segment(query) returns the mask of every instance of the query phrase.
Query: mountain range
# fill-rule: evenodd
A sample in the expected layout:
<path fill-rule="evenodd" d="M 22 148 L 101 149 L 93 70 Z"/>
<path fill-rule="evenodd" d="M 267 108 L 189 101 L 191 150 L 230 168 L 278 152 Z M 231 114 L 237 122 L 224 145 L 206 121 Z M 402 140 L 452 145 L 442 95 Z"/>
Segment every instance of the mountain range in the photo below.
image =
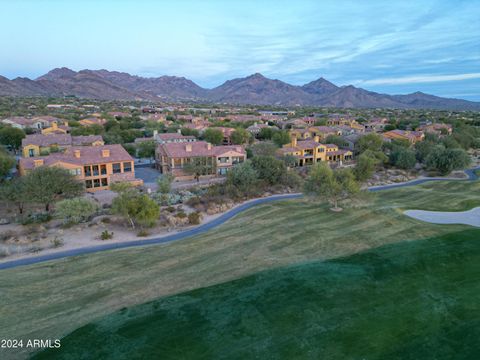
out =
<path fill-rule="evenodd" d="M 419 92 L 405 95 L 389 95 L 369 91 L 349 85 L 339 87 L 323 78 L 313 81 L 302 86 L 292 85 L 282 81 L 267 78 L 258 73 L 242 78 L 232 79 L 213 89 L 202 88 L 190 80 L 183 77 L 167 76 L 148 78 L 132 75 L 122 72 L 103 70 L 82 70 L 77 72 L 67 68 L 57 68 L 34 80 L 19 77 L 12 80 L 0 76 L 0 96 L 38 96 L 61 97 L 69 95 L 85 98 L 107 100 L 192 101 L 214 103 L 268 105 L 371 108 L 393 108 L 416 109 L 420 108 L 460 110 L 480 110 L 480 102 L 438 97 Z"/>

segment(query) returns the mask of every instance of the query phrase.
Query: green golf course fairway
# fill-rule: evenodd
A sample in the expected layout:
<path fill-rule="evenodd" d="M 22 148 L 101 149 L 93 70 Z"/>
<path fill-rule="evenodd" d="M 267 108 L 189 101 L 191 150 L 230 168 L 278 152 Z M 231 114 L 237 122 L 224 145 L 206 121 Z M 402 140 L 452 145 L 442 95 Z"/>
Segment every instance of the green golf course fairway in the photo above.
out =
<path fill-rule="evenodd" d="M 45 351 L 36 355 L 34 359 L 285 359 L 477 359 L 480 351 L 480 230 L 468 230 L 429 239 L 387 245 L 353 255 L 324 262 L 318 261 L 263 272 L 237 280 L 165 298 L 119 311 L 80 328 L 63 339 L 61 348 Z"/>
<path fill-rule="evenodd" d="M 339 213 L 329 211 L 329 205 L 300 199 L 274 202 L 253 207 L 204 234 L 167 244 L 103 252 L 79 256 L 0 271 L 0 339 L 59 339 L 86 325 L 122 309 L 193 290 L 229 282 L 262 272 L 302 264 L 343 258 L 391 244 L 404 243 L 409 244 L 419 240 L 439 238 L 445 235 L 459 233 L 473 228 L 465 225 L 439 225 L 422 222 L 405 216 L 402 211 L 409 209 L 448 211 L 464 211 L 480 205 L 480 182 L 444 181 L 368 194 L 368 199 Z M 0 349 L 0 359 L 26 359 L 34 350 L 23 348 L 14 350 Z M 191 337 L 185 337 L 185 341 L 192 341 Z"/>

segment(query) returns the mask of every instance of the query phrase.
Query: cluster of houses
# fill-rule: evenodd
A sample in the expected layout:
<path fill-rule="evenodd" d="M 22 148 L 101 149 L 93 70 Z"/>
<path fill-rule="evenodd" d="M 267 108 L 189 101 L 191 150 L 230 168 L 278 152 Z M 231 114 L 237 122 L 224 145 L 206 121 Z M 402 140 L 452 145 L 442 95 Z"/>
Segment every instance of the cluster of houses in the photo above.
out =
<path fill-rule="evenodd" d="M 128 182 L 134 185 L 141 185 L 143 180 L 135 178 L 135 166 L 133 157 L 120 145 L 105 145 L 101 135 L 71 136 L 68 122 L 51 116 L 40 116 L 31 118 L 13 117 L 1 120 L 4 124 L 23 129 L 32 129 L 35 133 L 26 136 L 22 141 L 21 158 L 18 164 L 19 175 L 23 175 L 40 166 L 59 166 L 68 170 L 80 180 L 84 182 L 86 190 L 90 192 L 107 189 L 115 182 Z M 452 133 L 451 124 L 427 123 L 414 130 L 398 130 L 384 131 L 388 121 L 384 118 L 374 118 L 360 124 L 354 118 L 339 114 L 322 115 L 317 114 L 307 117 L 291 119 L 292 113 L 286 112 L 261 112 L 260 115 L 235 114 L 228 116 L 231 122 L 254 122 L 245 129 L 256 139 L 264 128 L 281 129 L 288 129 L 291 141 L 278 150 L 279 156 L 292 156 L 297 167 L 309 166 L 319 162 L 326 162 L 333 165 L 344 165 L 353 161 L 359 139 L 367 133 L 379 133 L 385 141 L 405 140 L 412 144 L 424 139 L 426 133 L 434 133 L 441 136 Z M 188 180 L 196 177 L 189 168 L 193 164 L 204 164 L 202 175 L 208 177 L 223 176 L 235 165 L 246 161 L 246 152 L 244 146 L 232 144 L 232 137 L 235 127 L 214 127 L 223 133 L 222 145 L 216 146 L 192 136 L 185 136 L 180 133 L 159 133 L 155 131 L 152 137 L 135 139 L 135 143 L 152 140 L 155 144 L 155 167 L 160 173 L 173 175 L 176 180 Z M 215 118 L 208 120 L 202 116 L 190 115 L 176 115 L 176 121 L 182 121 L 182 127 L 197 129 L 200 133 L 211 127 Z M 165 116 L 154 109 L 146 108 L 140 117 L 144 120 L 152 120 L 160 122 L 168 122 Z M 78 121 L 83 126 L 102 125 L 107 121 L 100 116 L 93 115 Z M 340 146 L 328 142 L 330 136 L 341 137 L 344 143 Z M 118 119 L 130 115 L 124 112 L 111 112 L 110 115 Z M 211 113 L 218 120 L 226 117 Z"/>

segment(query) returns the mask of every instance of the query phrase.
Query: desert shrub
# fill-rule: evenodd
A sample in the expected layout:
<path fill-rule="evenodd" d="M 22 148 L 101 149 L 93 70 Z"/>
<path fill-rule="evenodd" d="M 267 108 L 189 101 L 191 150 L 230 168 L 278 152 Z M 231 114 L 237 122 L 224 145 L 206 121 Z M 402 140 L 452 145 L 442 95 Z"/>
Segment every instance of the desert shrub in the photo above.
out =
<path fill-rule="evenodd" d="M 57 236 L 53 237 L 55 238 L 50 241 L 53 247 L 56 248 L 60 247 L 64 245 L 64 241 L 63 238 Z"/>
<path fill-rule="evenodd" d="M 166 208 L 166 212 L 167 211 L 171 213 L 175 212 L 176 211 L 175 207 L 171 206 L 169 206 Z"/>
<path fill-rule="evenodd" d="M 180 219 L 185 218 L 187 217 L 187 214 L 183 211 L 178 212 L 175 216 L 178 218 L 182 218 Z"/>
<path fill-rule="evenodd" d="M 19 222 L 23 225 L 36 224 L 44 223 L 49 221 L 53 218 L 52 217 L 49 213 L 35 213 L 31 214 L 29 214 L 25 217 Z"/>
<path fill-rule="evenodd" d="M 8 231 L 4 231 L 0 232 L 0 241 L 5 241 L 17 235 L 15 231 L 11 230 L 6 230 Z"/>
<path fill-rule="evenodd" d="M 113 232 L 109 232 L 108 230 L 104 230 L 100 235 L 101 240 L 105 240 L 112 239 L 114 234 Z"/>
<path fill-rule="evenodd" d="M 105 217 L 101 219 L 101 222 L 107 224 L 111 223 L 111 219 L 109 217 Z"/>
<path fill-rule="evenodd" d="M 66 199 L 61 201 L 56 204 L 55 216 L 58 218 L 63 219 L 64 223 L 74 224 L 87 221 L 91 217 L 98 211 L 99 207 L 96 203 L 89 199 L 78 197 L 79 198 Z"/>
<path fill-rule="evenodd" d="M 138 237 L 145 237 L 150 235 L 148 231 L 144 229 L 141 229 L 137 234 Z"/>
<path fill-rule="evenodd" d="M 188 215 L 189 224 L 196 225 L 200 224 L 201 220 L 201 214 L 198 212 L 193 212 Z"/>
<path fill-rule="evenodd" d="M 287 171 L 283 176 L 281 181 L 283 185 L 288 187 L 292 189 L 299 189 L 302 187 L 303 183 L 303 179 L 296 171 L 292 170 L 291 171 Z"/>

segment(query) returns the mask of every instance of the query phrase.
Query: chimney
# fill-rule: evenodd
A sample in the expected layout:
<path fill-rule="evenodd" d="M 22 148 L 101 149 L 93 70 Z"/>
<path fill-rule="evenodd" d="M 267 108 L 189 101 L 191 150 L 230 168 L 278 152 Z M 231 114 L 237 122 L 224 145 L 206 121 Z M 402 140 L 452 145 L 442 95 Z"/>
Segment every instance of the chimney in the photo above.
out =
<path fill-rule="evenodd" d="M 104 157 L 105 158 L 110 156 L 110 150 L 108 149 L 102 149 L 102 157 Z"/>
<path fill-rule="evenodd" d="M 52 124 L 52 128 L 55 129 L 59 128 L 58 127 L 56 122 L 53 122 Z"/>
<path fill-rule="evenodd" d="M 34 167 L 36 168 L 44 165 L 44 160 L 42 159 L 35 159 L 34 162 Z"/>
<path fill-rule="evenodd" d="M 64 125 L 67 126 L 68 126 L 69 122 L 68 124 L 68 121 L 64 121 Z"/>
<path fill-rule="evenodd" d="M 291 145 L 292 147 L 296 147 L 297 145 L 297 139 L 296 135 L 292 135 L 291 140 Z"/>
<path fill-rule="evenodd" d="M 181 134 L 181 129 L 177 129 L 177 133 L 180 134 Z"/>
<path fill-rule="evenodd" d="M 78 150 L 74 150 L 74 157 L 76 158 L 80 158 L 81 154 L 80 155 L 80 150 L 76 149 Z"/>
<path fill-rule="evenodd" d="M 186 143 L 185 148 L 187 152 L 191 152 L 192 150 L 192 146 L 191 144 L 187 144 Z"/>
<path fill-rule="evenodd" d="M 210 150 L 212 149 L 212 144 L 211 143 L 207 143 L 207 149 Z"/>
<path fill-rule="evenodd" d="M 317 134 L 315 137 L 314 135 L 314 141 L 318 143 L 319 141 L 320 143 L 320 138 Z"/>
<path fill-rule="evenodd" d="M 158 134 L 158 130 L 154 130 L 153 133 L 153 138 L 155 139 L 156 138 Z"/>

